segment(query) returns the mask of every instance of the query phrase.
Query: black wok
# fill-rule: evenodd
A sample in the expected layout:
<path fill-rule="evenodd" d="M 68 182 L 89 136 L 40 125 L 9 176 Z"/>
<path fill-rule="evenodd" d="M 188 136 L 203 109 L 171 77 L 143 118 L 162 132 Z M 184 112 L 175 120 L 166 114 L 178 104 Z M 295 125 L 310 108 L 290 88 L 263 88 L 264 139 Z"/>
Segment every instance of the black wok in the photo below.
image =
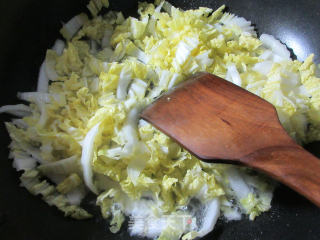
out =
<path fill-rule="evenodd" d="M 44 57 L 46 49 L 52 46 L 55 39 L 59 37 L 58 31 L 61 26 L 61 21 L 66 21 L 77 13 L 84 11 L 87 0 L 53 0 L 49 1 L 29 0 L 0 0 L 0 29 L 1 33 L 0 42 L 0 105 L 17 103 L 16 96 L 17 91 L 34 91 L 39 67 Z M 79 240 L 88 239 L 96 240 L 105 239 L 131 239 L 125 231 L 116 235 L 111 234 L 107 229 L 107 224 L 99 217 L 86 221 L 78 221 L 66 218 L 56 209 L 48 206 L 38 197 L 32 196 L 24 189 L 19 187 L 18 174 L 12 169 L 7 148 L 10 140 L 2 122 L 10 117 L 1 115 L 0 137 L 0 240 L 32 240 L 75 239 Z M 316 54 L 316 62 L 320 63 L 320 1 L 315 0 L 196 0 L 172 0 L 173 5 L 186 9 L 202 6 L 216 8 L 225 3 L 231 12 L 244 17 L 255 23 L 260 34 L 264 32 L 274 35 L 293 49 L 293 53 L 301 60 L 312 52 Z M 246 219 L 239 221 L 226 223 L 219 221 L 212 233 L 204 239 L 235 240 L 292 240 L 296 239 L 313 240 L 320 240 L 320 209 L 287 188 L 281 185 L 276 189 L 271 211 L 263 214 L 253 222 Z M 131 0 L 111 0 L 111 8 L 122 11 L 127 14 L 134 14 L 136 9 L 137 1 Z M 306 147 L 319 157 L 320 153 L 320 143 L 315 143 Z M 89 207 L 93 207 L 88 199 Z"/>

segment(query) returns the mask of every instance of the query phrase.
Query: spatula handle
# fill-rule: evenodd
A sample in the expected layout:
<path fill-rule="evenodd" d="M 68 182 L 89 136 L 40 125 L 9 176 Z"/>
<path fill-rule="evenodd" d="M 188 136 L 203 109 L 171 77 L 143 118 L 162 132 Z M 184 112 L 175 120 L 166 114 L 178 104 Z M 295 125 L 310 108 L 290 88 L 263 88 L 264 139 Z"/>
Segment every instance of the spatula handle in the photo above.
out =
<path fill-rule="evenodd" d="M 307 198 L 319 207 L 320 207 L 320 160 L 308 152 L 298 145 L 286 146 L 273 147 L 262 149 L 244 157 L 241 160 L 244 164 L 262 171 L 272 176 L 276 179 L 290 187 Z"/>

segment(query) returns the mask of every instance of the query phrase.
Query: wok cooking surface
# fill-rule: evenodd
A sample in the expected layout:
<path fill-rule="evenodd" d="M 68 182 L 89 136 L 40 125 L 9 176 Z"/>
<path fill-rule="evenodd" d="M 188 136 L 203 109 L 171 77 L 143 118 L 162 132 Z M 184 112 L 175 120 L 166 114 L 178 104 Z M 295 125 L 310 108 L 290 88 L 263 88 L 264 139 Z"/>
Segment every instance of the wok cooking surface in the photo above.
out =
<path fill-rule="evenodd" d="M 61 21 L 66 21 L 78 13 L 84 10 L 88 0 L 58 0 L 50 1 L 28 0 L 0 0 L 0 27 L 1 31 L 0 46 L 0 74 L 1 84 L 0 105 L 17 103 L 16 96 L 17 91 L 34 91 L 36 87 L 37 74 L 45 55 L 45 50 L 51 47 L 55 39 L 59 37 L 58 33 L 61 26 Z M 109 232 L 105 221 L 101 219 L 99 211 L 95 209 L 97 217 L 87 221 L 78 221 L 68 218 L 64 218 L 62 213 L 52 207 L 47 206 L 39 197 L 33 196 L 19 186 L 18 175 L 11 166 L 11 160 L 8 160 L 8 150 L 9 138 L 3 124 L 4 120 L 10 120 L 9 116 L 0 115 L 0 142 L 0 236 L 0 240 L 33 240 L 74 239 L 81 240 L 90 239 L 94 240 L 107 239 L 133 239 L 124 231 L 115 235 Z M 246 18 L 256 24 L 259 34 L 264 33 L 272 34 L 293 49 L 293 53 L 301 60 L 305 59 L 308 54 L 315 53 L 315 62 L 320 63 L 320 1 L 312 0 L 261 0 L 257 1 L 243 0 L 171 0 L 172 5 L 185 9 L 196 8 L 200 6 L 210 7 L 215 9 L 224 3 L 230 12 Z M 203 239 L 233 240 L 292 240 L 296 239 L 313 240 L 320 240 L 320 210 L 294 192 L 283 186 L 279 186 L 275 192 L 271 210 L 257 217 L 255 221 L 244 220 L 225 223 L 219 220 L 214 231 Z M 122 11 L 128 15 L 136 12 L 137 2 L 132 0 L 110 0 L 111 8 Z M 320 157 L 320 143 L 313 143 L 306 148 Z M 88 208 L 93 208 L 94 200 L 89 198 L 87 202 Z M 126 225 L 121 229 L 127 229 Z"/>

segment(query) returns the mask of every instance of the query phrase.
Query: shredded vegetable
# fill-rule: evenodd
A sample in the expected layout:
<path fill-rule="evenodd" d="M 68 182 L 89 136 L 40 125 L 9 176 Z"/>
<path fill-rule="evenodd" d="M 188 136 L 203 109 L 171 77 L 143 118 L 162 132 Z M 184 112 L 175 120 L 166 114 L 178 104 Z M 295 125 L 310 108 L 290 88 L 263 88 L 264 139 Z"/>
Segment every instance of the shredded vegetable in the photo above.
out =
<path fill-rule="evenodd" d="M 301 144 L 320 139 L 320 79 L 316 75 L 317 70 L 312 55 L 303 62 L 292 60 L 286 46 L 272 36 L 264 33 L 258 38 L 253 26 L 246 19 L 224 12 L 224 5 L 215 11 L 206 8 L 184 11 L 176 8 L 166 1 L 157 1 L 153 4 L 145 2 L 139 3 L 138 10 L 139 17 L 124 18 L 121 12 L 110 11 L 102 15 L 98 13 L 109 4 L 107 0 L 91 0 L 87 6 L 92 17 L 83 13 L 74 17 L 64 25 L 60 31 L 65 40 L 57 40 L 52 48 L 47 51 L 46 57 L 40 69 L 37 92 L 18 93 L 18 97 L 29 104 L 7 105 L 0 108 L 0 113 L 7 113 L 19 117 L 5 124 L 12 140 L 10 147 L 10 156 L 16 169 L 23 172 L 20 178 L 23 186 L 33 194 L 40 194 L 49 205 L 54 205 L 66 215 L 80 220 L 92 216 L 79 205 L 88 192 L 95 194 L 103 217 L 110 220 L 110 231 L 115 233 L 121 229 L 126 216 L 130 217 L 129 234 L 160 239 L 191 239 L 204 236 L 214 228 L 219 216 L 228 220 L 238 220 L 247 215 L 252 220 L 263 212 L 270 209 L 273 189 L 273 184 L 263 176 L 254 174 L 250 169 L 228 165 L 203 163 L 147 122 L 139 119 L 139 111 L 192 74 L 201 71 L 213 73 L 267 100 L 275 106 L 282 124 L 290 136 Z"/>

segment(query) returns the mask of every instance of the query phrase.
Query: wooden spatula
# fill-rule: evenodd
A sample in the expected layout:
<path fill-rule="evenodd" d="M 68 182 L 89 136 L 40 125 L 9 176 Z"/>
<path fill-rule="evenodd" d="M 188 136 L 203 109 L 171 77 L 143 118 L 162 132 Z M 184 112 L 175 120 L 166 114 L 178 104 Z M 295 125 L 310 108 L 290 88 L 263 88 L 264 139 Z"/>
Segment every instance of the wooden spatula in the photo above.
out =
<path fill-rule="evenodd" d="M 259 97 L 219 77 L 206 73 L 199 73 L 160 98 L 142 112 L 141 117 L 171 137 L 200 159 L 208 161 L 230 163 L 237 162 L 261 171 L 287 185 L 307 198 L 320 207 L 320 160 L 299 146 L 285 131 L 279 122 L 276 110 L 271 104 Z"/>

